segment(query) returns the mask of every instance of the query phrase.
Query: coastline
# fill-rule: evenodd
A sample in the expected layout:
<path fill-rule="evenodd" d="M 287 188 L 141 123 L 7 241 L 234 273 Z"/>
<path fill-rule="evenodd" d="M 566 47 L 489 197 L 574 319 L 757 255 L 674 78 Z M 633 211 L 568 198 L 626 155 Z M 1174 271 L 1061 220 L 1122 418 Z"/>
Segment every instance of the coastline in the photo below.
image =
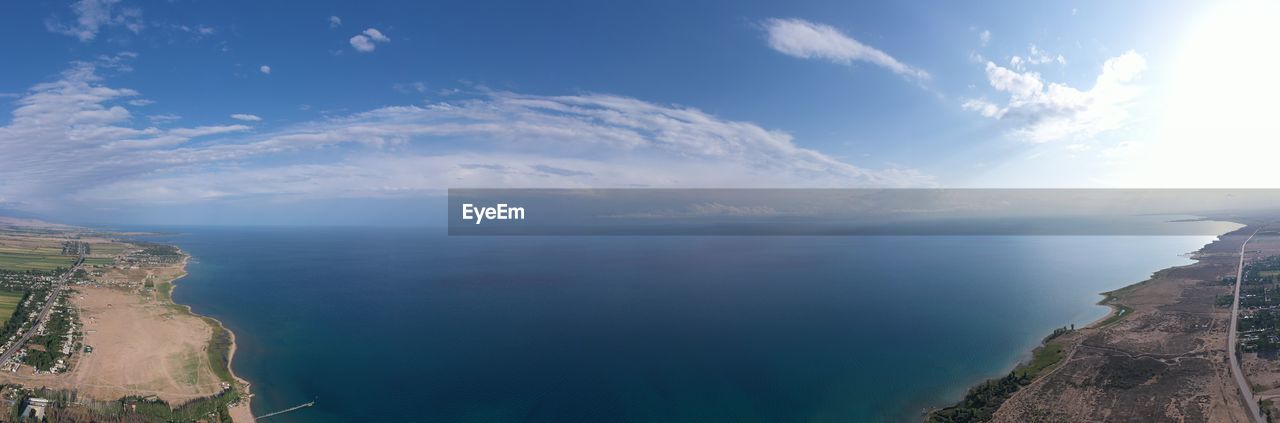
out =
<path fill-rule="evenodd" d="M 1204 260 L 1200 257 L 1211 245 L 1222 240 L 1222 237 L 1248 226 L 1248 224 L 1229 220 L 1200 217 L 1187 221 L 1216 221 L 1240 225 L 1240 227 L 1217 235 L 1213 240 L 1205 244 L 1198 249 L 1184 254 L 1192 263 L 1168 267 L 1156 270 L 1146 279 L 1108 291 L 1097 293 L 1103 298 L 1094 304 L 1109 307 L 1109 312 L 1083 326 L 1069 330 L 1060 334 L 1056 331 L 1046 336 L 1005 372 L 1010 375 L 1023 371 L 1036 364 L 1039 354 L 1048 347 L 1053 341 L 1071 337 L 1076 334 L 1091 332 L 1108 326 L 1133 313 L 1133 308 L 1117 303 L 1118 295 L 1160 278 L 1162 274 L 1176 269 L 1199 264 Z M 930 422 L 934 413 L 964 404 L 973 391 L 985 385 L 1003 379 L 997 376 L 984 379 L 968 385 L 963 396 L 959 400 L 942 405 L 929 406 L 922 409 L 921 417 L 923 421 Z M 1076 348 L 1072 347 L 1070 351 L 1047 365 L 1034 370 L 1040 371 L 1030 378 L 1026 385 L 1040 381 L 1060 368 L 1061 364 L 1069 360 Z M 1022 390 L 1017 390 L 1006 396 L 995 409 L 1000 410 L 1005 401 L 1011 398 Z M 1062 341 L 1069 344 L 1076 341 Z"/>
<path fill-rule="evenodd" d="M 233 368 L 233 364 L 237 348 L 235 333 L 224 325 L 220 320 L 209 316 L 205 316 L 195 312 L 190 305 L 178 303 L 173 297 L 173 293 L 178 287 L 177 281 L 188 275 L 187 266 L 192 256 L 184 250 L 179 247 L 177 251 L 184 256 L 181 265 L 182 273 L 168 282 L 170 286 L 168 298 L 169 302 L 182 308 L 190 315 L 201 319 L 214 325 L 214 331 L 221 330 L 229 336 L 230 344 L 228 349 L 226 370 L 237 384 L 233 388 L 241 391 L 241 399 L 236 406 L 230 408 L 229 412 L 235 422 L 255 422 L 251 409 L 251 403 L 252 395 L 250 382 L 236 374 Z"/>
<path fill-rule="evenodd" d="M 1145 279 L 1144 281 L 1138 282 L 1110 291 L 1099 293 L 1103 298 L 1094 304 L 1108 307 L 1109 311 L 1104 315 L 1090 322 L 1080 329 L 1090 329 L 1100 327 L 1108 323 L 1109 320 L 1121 318 L 1130 310 L 1125 307 L 1114 302 L 1116 297 L 1113 294 L 1147 282 Z"/>
<path fill-rule="evenodd" d="M 32 350 L 50 352 L 38 362 L 14 361 L 3 370 L 7 404 L 0 404 L 0 412 L 16 417 L 14 392 L 58 401 L 56 420 L 63 421 L 68 414 L 86 418 L 112 419 L 130 411 L 157 421 L 193 421 L 216 415 L 220 421 L 248 422 L 255 420 L 249 408 L 250 382 L 234 372 L 233 363 L 238 347 L 235 334 L 221 321 L 195 312 L 191 305 L 178 302 L 172 297 L 177 286 L 192 274 L 193 255 L 170 243 L 156 243 L 119 233 L 91 232 L 85 229 L 28 233 L 20 229 L 4 230 L 5 239 L 31 248 L 60 249 L 66 257 L 68 245 L 78 246 L 73 266 L 56 268 L 62 277 L 7 271 L 5 282 L 14 289 L 41 289 L 40 281 L 61 289 L 65 295 L 26 316 L 36 328 L 49 328 L 44 340 L 33 340 Z M 21 257 L 5 261 L 10 265 L 38 266 L 42 261 Z M 69 395 L 85 401 L 63 401 Z M 61 344 L 50 340 L 62 336 Z M 23 365 L 31 371 L 18 372 Z"/>

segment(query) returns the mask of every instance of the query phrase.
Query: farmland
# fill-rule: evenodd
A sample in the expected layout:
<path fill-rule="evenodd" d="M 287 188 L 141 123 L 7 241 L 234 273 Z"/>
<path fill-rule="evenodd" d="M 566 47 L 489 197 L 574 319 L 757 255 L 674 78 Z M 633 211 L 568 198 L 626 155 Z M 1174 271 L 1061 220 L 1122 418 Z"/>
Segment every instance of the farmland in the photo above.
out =
<path fill-rule="evenodd" d="M 115 257 L 125 252 L 127 248 L 125 245 L 117 242 L 91 242 L 91 253 L 85 257 L 84 265 L 92 267 L 108 267 L 114 264 Z"/>
<path fill-rule="evenodd" d="M 92 245 L 92 253 L 96 256 L 104 256 L 108 257 L 120 254 L 126 250 L 126 245 L 116 242 L 94 242 Z"/>
<path fill-rule="evenodd" d="M 3 326 L 13 314 L 24 295 L 22 292 L 14 291 L 0 290 L 0 326 Z"/>
<path fill-rule="evenodd" d="M 87 266 L 108 266 L 112 265 L 114 261 L 114 257 L 86 257 L 84 263 Z"/>
<path fill-rule="evenodd" d="M 76 256 L 62 255 L 60 247 L 55 246 L 23 247 L 4 245 L 0 245 L 0 270 L 21 271 L 34 270 L 44 272 L 52 271 L 58 268 L 69 268 L 74 264 Z"/>

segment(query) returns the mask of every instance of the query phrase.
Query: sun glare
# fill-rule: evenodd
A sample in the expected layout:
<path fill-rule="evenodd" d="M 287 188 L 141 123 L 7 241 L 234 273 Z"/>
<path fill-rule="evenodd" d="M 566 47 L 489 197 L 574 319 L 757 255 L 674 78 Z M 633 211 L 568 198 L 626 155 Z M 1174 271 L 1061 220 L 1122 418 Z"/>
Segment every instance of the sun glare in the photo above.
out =
<path fill-rule="evenodd" d="M 1214 4 L 1202 14 L 1182 40 L 1173 40 L 1178 48 L 1166 71 L 1164 103 L 1157 106 L 1159 121 L 1154 136 L 1142 142 L 1148 145 L 1129 157 L 1132 166 L 1130 184 L 1155 187 L 1280 187 L 1280 180 L 1274 172 L 1275 157 L 1280 157 L 1277 135 L 1280 130 L 1280 120 L 1276 116 L 1280 87 L 1275 80 L 1280 73 L 1280 57 L 1273 53 L 1275 42 L 1280 39 L 1280 2 L 1257 1 Z"/>

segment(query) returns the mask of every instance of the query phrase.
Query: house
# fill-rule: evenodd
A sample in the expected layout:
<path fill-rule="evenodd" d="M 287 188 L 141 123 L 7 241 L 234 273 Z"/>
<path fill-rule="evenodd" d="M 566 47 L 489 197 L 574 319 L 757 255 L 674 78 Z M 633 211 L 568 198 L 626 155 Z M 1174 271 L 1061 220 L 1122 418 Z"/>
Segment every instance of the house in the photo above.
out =
<path fill-rule="evenodd" d="M 50 401 L 42 398 L 31 397 L 27 399 L 21 415 L 25 417 L 33 417 L 39 420 L 43 419 L 45 415 L 45 411 Z"/>

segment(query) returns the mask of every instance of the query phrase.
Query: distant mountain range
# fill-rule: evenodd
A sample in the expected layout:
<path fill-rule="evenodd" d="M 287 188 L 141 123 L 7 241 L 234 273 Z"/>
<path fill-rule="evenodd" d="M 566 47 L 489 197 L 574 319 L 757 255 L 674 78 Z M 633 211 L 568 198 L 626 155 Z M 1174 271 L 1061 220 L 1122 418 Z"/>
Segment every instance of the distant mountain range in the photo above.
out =
<path fill-rule="evenodd" d="M 52 223 L 30 218 L 21 218 L 4 216 L 0 216 L 0 226 L 38 228 L 73 228 L 74 226 L 62 224 Z"/>

